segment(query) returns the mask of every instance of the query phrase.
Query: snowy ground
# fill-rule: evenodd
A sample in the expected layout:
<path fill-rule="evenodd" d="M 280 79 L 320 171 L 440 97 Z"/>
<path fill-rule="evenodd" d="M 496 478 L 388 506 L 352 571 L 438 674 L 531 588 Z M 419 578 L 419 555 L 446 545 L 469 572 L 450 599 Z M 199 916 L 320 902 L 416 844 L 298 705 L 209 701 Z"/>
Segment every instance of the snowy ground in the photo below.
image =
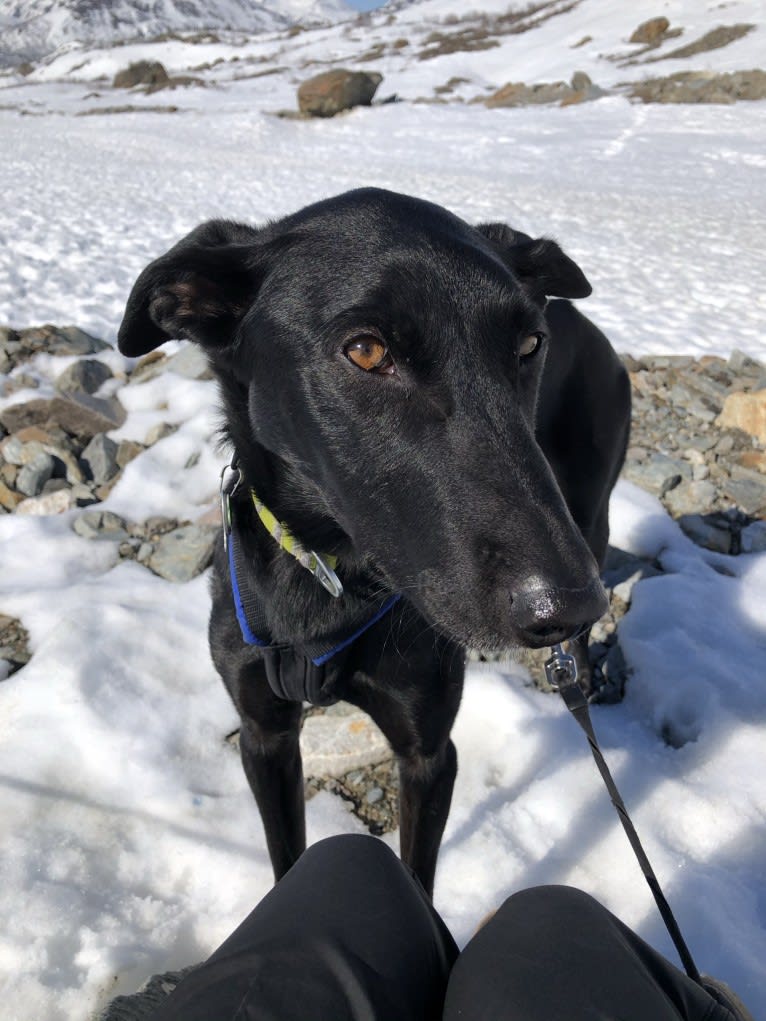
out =
<path fill-rule="evenodd" d="M 471 220 L 504 218 L 524 230 L 552 234 L 582 264 L 595 289 L 583 307 L 624 352 L 727 353 L 736 347 L 766 359 L 763 244 L 766 102 L 722 107 L 633 106 L 620 97 L 574 108 L 492 112 L 476 106 L 391 105 L 320 123 L 277 120 L 268 111 L 292 104 L 292 72 L 145 100 L 178 103 L 181 112 L 72 117 L 94 84 L 72 80 L 5 84 L 0 103 L 23 101 L 41 116 L 0 110 L 0 323 L 70 322 L 113 340 L 129 288 L 141 267 L 201 220 L 217 214 L 257 222 L 350 187 L 372 183 L 429 197 Z M 237 723 L 206 649 L 207 579 L 176 587 L 73 533 L 70 514 L 54 518 L 0 517 L 0 612 L 23 618 L 35 650 L 30 664 L 0 686 L 1 966 L 6 974 L 2 1018 L 76 1021 L 115 993 L 132 991 L 152 972 L 204 958 L 267 889 L 271 879 L 260 825 L 236 755 L 223 741 Z M 624 482 L 612 502 L 613 543 L 660 559 L 671 574 L 639 583 L 619 634 L 635 674 L 623 704 L 593 713 L 607 756 L 700 967 L 732 983 L 757 1017 L 766 1015 L 766 688 L 766 556 L 714 557 L 692 545 L 654 500 Z M 673 953 L 578 730 L 558 702 L 525 686 L 520 668 L 471 670 L 455 734 L 461 766 L 437 880 L 436 903 L 461 942 L 485 912 L 511 891 L 536 882 L 571 882 L 596 895 L 660 949 Z M 216 486 L 214 387 L 181 380 L 172 393 L 150 383 L 119 434 L 141 439 L 154 420 L 182 421 L 180 430 L 132 463 L 106 505 L 138 518 L 151 513 L 196 517 L 210 506 Z M 309 839 L 360 826 L 337 799 L 321 793 L 308 806 Z M 456 72 L 451 58 L 402 66 L 402 85 L 417 91 Z M 719 52 L 711 66 L 758 66 L 753 36 Z M 561 41 L 536 49 L 539 81 L 562 76 Z M 722 21 L 755 20 L 755 3 L 708 11 L 700 32 Z M 681 749 L 668 748 L 660 736 L 668 722 L 690 738 Z M 566 31 L 598 37 L 597 0 L 588 0 L 589 23 Z M 611 25 L 615 42 L 655 5 L 634 4 L 629 26 Z M 67 364 L 42 358 L 32 366 L 44 383 Z M 496 84 L 534 74 L 505 74 L 484 63 L 482 75 Z M 681 18 L 696 6 L 668 3 Z M 579 51 L 566 68 L 588 67 Z M 193 470 L 183 467 L 197 450 L 203 457 Z M 481 53 L 467 55 L 478 75 Z M 111 69 L 128 61 L 115 51 Z"/>

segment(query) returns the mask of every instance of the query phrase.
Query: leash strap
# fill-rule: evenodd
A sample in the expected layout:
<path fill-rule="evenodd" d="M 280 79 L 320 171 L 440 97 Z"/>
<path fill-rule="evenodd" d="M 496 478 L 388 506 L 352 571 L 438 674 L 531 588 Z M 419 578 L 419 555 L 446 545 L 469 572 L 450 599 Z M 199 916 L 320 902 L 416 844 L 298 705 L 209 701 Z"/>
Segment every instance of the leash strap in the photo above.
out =
<path fill-rule="evenodd" d="M 703 985 L 699 971 L 684 940 L 677 922 L 665 897 L 601 751 L 590 717 L 587 699 L 577 681 L 577 670 L 574 658 L 557 645 L 545 665 L 546 676 L 551 686 L 558 690 L 566 706 L 585 733 L 595 761 L 623 827 L 659 910 L 688 976 L 699 985 Z"/>

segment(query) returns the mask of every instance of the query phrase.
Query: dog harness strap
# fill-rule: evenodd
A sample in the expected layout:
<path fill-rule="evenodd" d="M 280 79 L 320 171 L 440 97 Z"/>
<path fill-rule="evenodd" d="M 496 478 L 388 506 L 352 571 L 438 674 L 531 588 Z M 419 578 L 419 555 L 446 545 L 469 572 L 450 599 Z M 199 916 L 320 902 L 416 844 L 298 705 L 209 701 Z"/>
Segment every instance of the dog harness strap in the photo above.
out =
<path fill-rule="evenodd" d="M 336 700 L 332 695 L 333 681 L 340 672 L 345 657 L 353 642 L 379 621 L 401 598 L 396 593 L 385 598 L 370 617 L 365 611 L 352 618 L 341 632 L 337 631 L 308 643 L 297 645 L 274 645 L 271 640 L 265 605 L 248 581 L 249 576 L 240 537 L 228 500 L 224 500 L 224 543 L 227 552 L 234 608 L 244 643 L 262 648 L 269 685 L 278 697 L 293 701 L 307 701 L 315 705 L 328 705 Z"/>
<path fill-rule="evenodd" d="M 688 976 L 702 986 L 702 979 L 635 829 L 621 796 L 601 751 L 589 713 L 588 701 L 577 680 L 577 667 L 574 658 L 558 645 L 553 648 L 553 654 L 544 664 L 547 679 L 553 688 L 558 690 L 566 706 L 585 733 L 595 761 L 626 834 L 659 910 Z"/>

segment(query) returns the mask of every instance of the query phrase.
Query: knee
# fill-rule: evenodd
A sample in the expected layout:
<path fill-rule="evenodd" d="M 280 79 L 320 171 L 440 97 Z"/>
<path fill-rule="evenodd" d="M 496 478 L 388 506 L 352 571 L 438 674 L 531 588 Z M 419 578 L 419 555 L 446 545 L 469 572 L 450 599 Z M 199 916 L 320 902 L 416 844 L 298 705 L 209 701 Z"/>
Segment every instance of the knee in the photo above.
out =
<path fill-rule="evenodd" d="M 379 838 L 364 834 L 341 834 L 322 839 L 311 845 L 302 855 L 301 861 L 321 869 L 341 870 L 345 873 L 356 871 L 375 870 L 377 874 L 381 869 L 390 868 L 398 869 L 402 867 L 395 853 Z"/>
<path fill-rule="evenodd" d="M 552 927 L 560 932 L 562 926 L 566 926 L 568 919 L 573 919 L 579 927 L 588 919 L 608 914 L 605 908 L 590 895 L 579 889 L 562 885 L 544 885 L 522 890 L 510 896 L 503 904 L 497 914 L 502 914 L 505 919 L 515 920 L 524 924 L 534 923 L 536 927 L 549 923 Z"/>

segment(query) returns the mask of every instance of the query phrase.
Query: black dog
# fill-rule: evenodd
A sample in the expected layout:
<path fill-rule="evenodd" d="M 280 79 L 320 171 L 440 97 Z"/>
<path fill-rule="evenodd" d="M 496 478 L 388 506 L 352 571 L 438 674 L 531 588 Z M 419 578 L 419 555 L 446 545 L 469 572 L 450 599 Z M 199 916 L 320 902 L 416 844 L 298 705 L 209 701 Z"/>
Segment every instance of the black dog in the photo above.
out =
<path fill-rule="evenodd" d="M 629 421 L 629 381 L 607 339 L 566 300 L 546 304 L 547 297 L 582 298 L 592 291 L 581 270 L 550 240 L 533 240 L 499 223 L 472 227 L 436 205 L 386 191 L 364 189 L 324 201 L 261 229 L 223 221 L 204 223 L 143 272 L 131 293 L 118 339 L 121 352 L 138 356 L 177 336 L 202 344 L 219 381 L 234 464 L 224 495 L 227 543 L 216 553 L 210 638 L 213 657 L 241 717 L 240 754 L 262 816 L 275 875 L 281 877 L 306 847 L 300 743 L 301 701 L 347 700 L 370 713 L 392 745 L 400 766 L 401 853 L 430 892 L 456 771 L 456 752 L 449 736 L 461 697 L 466 645 L 488 651 L 520 645 L 542 648 L 576 636 L 578 659 L 587 670 L 587 631 L 607 607 L 598 572 L 607 548 L 607 502 L 624 457 Z"/>

